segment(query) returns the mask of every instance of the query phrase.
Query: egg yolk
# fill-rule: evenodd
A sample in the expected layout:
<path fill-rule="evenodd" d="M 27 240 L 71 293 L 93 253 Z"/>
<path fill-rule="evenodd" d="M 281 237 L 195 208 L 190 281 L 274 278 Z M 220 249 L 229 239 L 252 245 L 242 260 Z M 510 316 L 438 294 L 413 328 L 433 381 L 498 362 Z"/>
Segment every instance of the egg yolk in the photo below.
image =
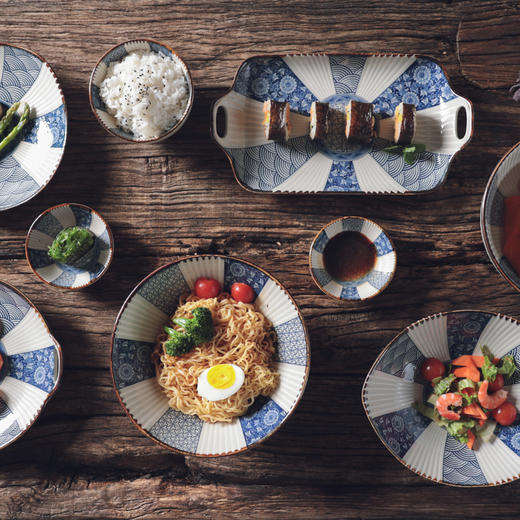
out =
<path fill-rule="evenodd" d="M 231 387 L 235 381 L 236 378 L 234 369 L 231 365 L 221 364 L 213 367 L 208 371 L 207 376 L 207 381 L 213 388 L 218 389 L 226 389 Z"/>

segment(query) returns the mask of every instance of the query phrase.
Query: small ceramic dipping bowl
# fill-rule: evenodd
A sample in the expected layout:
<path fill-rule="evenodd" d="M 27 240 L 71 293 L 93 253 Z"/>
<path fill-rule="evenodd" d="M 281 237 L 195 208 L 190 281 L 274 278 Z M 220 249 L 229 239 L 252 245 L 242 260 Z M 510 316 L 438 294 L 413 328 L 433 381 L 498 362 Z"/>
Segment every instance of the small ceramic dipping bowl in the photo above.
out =
<path fill-rule="evenodd" d="M 33 272 L 44 282 L 52 286 L 65 289 L 76 290 L 89 286 L 101 278 L 108 269 L 113 258 L 114 248 L 113 238 L 110 228 L 103 218 L 95 211 L 87 206 L 75 203 L 65 203 L 50 208 L 37 217 L 29 230 L 25 244 L 26 258 Z M 56 262 L 48 256 L 49 247 L 60 231 L 73 226 L 88 228 L 93 234 L 95 238 L 93 247 L 71 265 Z"/>
<path fill-rule="evenodd" d="M 188 67 L 176 52 L 170 47 L 152 39 L 143 38 L 138 40 L 131 40 L 113 47 L 104 54 L 93 69 L 89 85 L 89 97 L 91 109 L 103 128 L 113 135 L 128 141 L 138 143 L 146 143 L 162 141 L 176 133 L 185 123 L 191 111 L 194 97 L 194 89 L 192 79 Z M 107 70 L 110 63 L 120 61 L 131 52 L 139 50 L 150 51 L 162 54 L 169 57 L 176 57 L 183 68 L 188 87 L 188 102 L 180 119 L 173 121 L 171 127 L 158 136 L 150 139 L 138 139 L 133 134 L 123 130 L 118 125 L 116 120 L 108 111 L 100 95 L 100 87 L 106 76 Z"/>
<path fill-rule="evenodd" d="M 313 280 L 324 293 L 333 298 L 341 300 L 363 300 L 371 298 L 382 292 L 388 285 L 392 279 L 396 269 L 396 254 L 394 245 L 382 228 L 374 222 L 363 217 L 349 216 L 340 218 L 329 223 L 318 232 L 311 245 L 309 257 L 310 270 Z"/>

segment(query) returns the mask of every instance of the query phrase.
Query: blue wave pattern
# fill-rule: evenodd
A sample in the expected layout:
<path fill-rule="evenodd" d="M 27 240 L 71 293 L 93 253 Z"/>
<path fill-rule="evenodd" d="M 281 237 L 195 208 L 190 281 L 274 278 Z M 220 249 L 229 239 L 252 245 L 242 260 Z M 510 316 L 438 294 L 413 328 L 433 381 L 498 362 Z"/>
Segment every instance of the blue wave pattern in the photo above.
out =
<path fill-rule="evenodd" d="M 20 165 L 9 153 L 0 160 L 0 210 L 16 206 L 27 200 L 39 189 L 39 185 L 35 181 Z"/>
<path fill-rule="evenodd" d="M 262 102 L 269 99 L 280 101 L 289 102 L 292 110 L 308 115 L 310 110 L 310 105 L 317 99 L 280 57 L 271 57 L 269 58 L 253 58 L 246 61 L 239 69 L 233 89 L 244 96 L 255 99 Z"/>
<path fill-rule="evenodd" d="M 384 372 L 410 381 L 414 381 L 421 365 L 425 359 L 423 355 L 419 350 L 407 333 L 404 333 L 398 340 L 393 343 L 376 365 L 376 369 Z"/>
<path fill-rule="evenodd" d="M 191 416 L 175 410 L 169 409 L 152 427 L 149 431 L 150 434 L 160 441 L 174 448 L 189 452 L 195 452 L 197 448 L 203 423 L 197 416 Z"/>
<path fill-rule="evenodd" d="M 53 143 L 51 146 L 54 148 L 63 148 L 65 141 L 65 132 L 66 126 L 64 105 L 62 105 L 53 111 L 30 121 L 30 125 L 23 140 L 34 144 L 38 142 L 38 132 L 43 124 L 47 126 L 51 132 L 53 137 Z"/>
<path fill-rule="evenodd" d="M 482 312 L 465 312 L 463 313 L 450 313 L 447 317 L 447 328 L 448 346 L 451 359 L 454 359 L 462 355 L 472 354 L 484 329 L 493 315 Z"/>
<path fill-rule="evenodd" d="M 227 152 L 232 158 L 235 169 L 240 180 L 249 188 L 264 191 L 270 191 L 286 180 L 297 170 L 307 162 L 317 151 L 317 145 L 306 136 L 289 139 L 286 143 L 274 142 L 263 145 L 245 148 L 226 148 Z"/>
<path fill-rule="evenodd" d="M 457 96 L 452 90 L 444 73 L 439 65 L 429 59 L 419 58 L 382 93 L 373 101 L 376 113 L 379 113 L 384 116 L 392 116 L 396 106 L 402 102 L 414 104 L 420 110 L 439 105 L 440 103 L 449 101 Z"/>
<path fill-rule="evenodd" d="M 324 191 L 339 192 L 357 192 L 361 191 L 352 162 L 350 161 L 334 161 L 330 171 Z"/>
<path fill-rule="evenodd" d="M 519 424 L 506 427 L 502 426 L 498 426 L 498 431 L 495 431 L 495 435 L 510 449 L 518 456 L 520 456 L 520 426 Z"/>
<path fill-rule="evenodd" d="M 341 95 L 354 94 L 356 93 L 360 78 L 366 61 L 366 57 L 358 56 L 329 56 L 329 61 L 336 93 Z"/>
<path fill-rule="evenodd" d="M 226 258 L 225 260 L 224 275 L 224 288 L 229 291 L 232 284 L 236 282 L 249 284 L 253 289 L 257 297 L 260 292 L 269 279 L 267 275 L 257 269 L 239 261 L 233 260 Z"/>
<path fill-rule="evenodd" d="M 8 375 L 16 379 L 32 385 L 48 393 L 53 389 L 57 375 L 54 370 L 55 366 L 56 354 L 55 347 L 50 346 L 44 348 L 20 354 L 16 354 L 9 357 L 9 368 Z"/>
<path fill-rule="evenodd" d="M 146 281 L 138 291 L 138 294 L 169 316 L 173 314 L 178 305 L 178 297 L 184 293 L 189 293 L 190 289 L 178 265 L 176 264 L 160 271 Z M 176 295 L 175 299 L 172 295 Z"/>
<path fill-rule="evenodd" d="M 246 415 L 240 418 L 240 422 L 244 435 L 247 446 L 250 445 L 264 438 L 282 422 L 286 416 L 286 412 L 272 400 L 269 400 L 266 404 L 252 415 Z"/>
<path fill-rule="evenodd" d="M 8 46 L 3 46 L 4 52 L 4 59 L 3 70 L 1 75 L 0 92 L 0 102 L 10 105 L 20 100 L 29 90 L 35 81 L 39 74 L 43 63 L 34 55 L 24 50 Z"/>
<path fill-rule="evenodd" d="M 150 378 L 154 377 L 155 372 L 153 364 L 151 360 L 151 354 L 154 347 L 153 343 L 142 342 L 131 340 L 116 338 L 114 342 L 114 346 L 112 354 L 112 364 L 115 383 L 117 388 L 120 389 Z"/>
<path fill-rule="evenodd" d="M 0 432 L 0 448 L 10 442 L 20 434 L 21 430 L 12 412 L 4 401 L 0 397 L 0 423 L 7 419 L 7 423 L 10 425 L 6 429 Z"/>
<path fill-rule="evenodd" d="M 448 483 L 456 484 L 466 486 L 487 484 L 487 481 L 479 465 L 474 452 L 465 445 L 458 442 L 455 438 L 448 434 L 446 440 L 445 448 L 443 458 L 443 480 Z"/>
<path fill-rule="evenodd" d="M 375 426 L 381 437 L 392 452 L 397 456 L 402 458 L 429 424 L 431 421 L 422 415 L 412 407 L 380 416 L 372 419 Z"/>
<path fill-rule="evenodd" d="M 307 354 L 304 329 L 301 321 L 298 317 L 293 319 L 275 327 L 277 339 L 277 346 L 276 359 L 281 362 L 295 365 L 306 366 L 307 360 Z"/>
<path fill-rule="evenodd" d="M 406 163 L 402 155 L 394 154 L 390 154 L 382 149 L 388 146 L 388 142 L 381 139 L 375 139 L 371 150 L 369 154 L 395 181 L 409 191 L 423 191 L 430 190 L 442 183 L 446 175 L 452 155 L 432 153 L 426 151 L 421 153 L 411 165 Z"/>
<path fill-rule="evenodd" d="M 25 316 L 31 307 L 29 303 L 21 296 L 7 287 L 0 284 L 0 339 L 17 326 L 18 324 Z"/>

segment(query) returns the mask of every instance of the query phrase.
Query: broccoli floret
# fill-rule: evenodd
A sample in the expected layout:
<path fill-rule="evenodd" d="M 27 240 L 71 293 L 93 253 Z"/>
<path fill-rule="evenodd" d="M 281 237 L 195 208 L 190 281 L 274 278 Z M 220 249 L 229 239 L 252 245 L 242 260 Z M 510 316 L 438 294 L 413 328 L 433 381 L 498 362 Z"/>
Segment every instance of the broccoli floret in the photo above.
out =
<path fill-rule="evenodd" d="M 211 312 L 207 307 L 199 307 L 192 310 L 193 318 L 189 319 L 185 318 L 177 318 L 173 320 L 173 322 L 183 328 L 186 335 L 190 337 L 195 345 L 198 345 L 210 341 L 213 336 L 214 332 L 213 322 Z"/>
<path fill-rule="evenodd" d="M 167 354 L 173 356 L 179 356 L 184 354 L 188 352 L 195 346 L 193 341 L 191 337 L 184 333 L 176 330 L 169 327 L 164 327 L 164 329 L 168 334 L 168 340 L 164 343 L 164 347 Z"/>

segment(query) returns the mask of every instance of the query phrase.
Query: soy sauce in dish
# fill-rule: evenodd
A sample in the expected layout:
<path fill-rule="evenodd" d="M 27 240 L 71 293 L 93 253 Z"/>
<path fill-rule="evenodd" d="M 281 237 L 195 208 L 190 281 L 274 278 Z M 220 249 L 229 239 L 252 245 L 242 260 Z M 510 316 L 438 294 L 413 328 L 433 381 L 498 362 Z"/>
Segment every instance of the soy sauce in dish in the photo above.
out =
<path fill-rule="evenodd" d="M 324 266 L 328 273 L 335 279 L 341 281 L 351 281 L 362 277 L 372 270 L 375 264 L 377 254 L 375 246 L 366 236 L 359 232 L 355 231 L 343 231 L 330 239 L 325 247 L 323 252 Z"/>

